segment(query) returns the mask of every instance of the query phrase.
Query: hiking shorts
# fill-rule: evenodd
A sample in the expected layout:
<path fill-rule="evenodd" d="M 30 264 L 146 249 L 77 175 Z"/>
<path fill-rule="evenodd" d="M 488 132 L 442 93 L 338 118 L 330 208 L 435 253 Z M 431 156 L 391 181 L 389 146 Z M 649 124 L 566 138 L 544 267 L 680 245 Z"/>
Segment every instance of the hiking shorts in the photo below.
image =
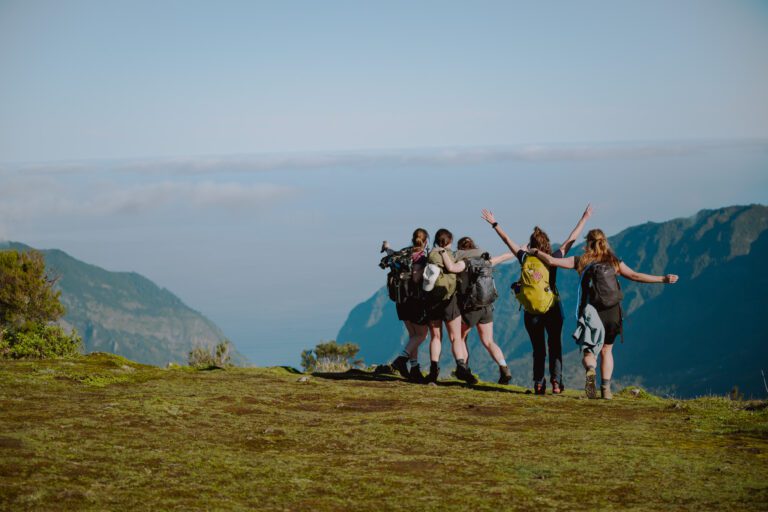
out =
<path fill-rule="evenodd" d="M 463 323 L 470 327 L 474 327 L 478 324 L 485 324 L 493 322 L 493 312 L 494 308 L 492 304 L 491 305 L 480 307 L 480 308 L 467 311 L 462 311 L 462 319 Z"/>
<path fill-rule="evenodd" d="M 621 333 L 622 321 L 621 308 L 619 303 L 614 306 L 603 310 L 598 310 L 598 315 L 605 329 L 605 344 L 610 345 L 614 344 L 616 337 Z"/>
<path fill-rule="evenodd" d="M 424 300 L 415 298 L 409 298 L 404 303 L 396 304 L 396 308 L 398 319 L 402 321 L 409 321 L 418 325 L 426 325 L 427 323 L 426 312 Z"/>
<path fill-rule="evenodd" d="M 457 296 L 455 293 L 451 298 L 437 302 L 434 302 L 427 300 L 426 305 L 426 316 L 429 321 L 443 321 L 448 322 L 456 318 L 461 315 L 458 305 Z"/>

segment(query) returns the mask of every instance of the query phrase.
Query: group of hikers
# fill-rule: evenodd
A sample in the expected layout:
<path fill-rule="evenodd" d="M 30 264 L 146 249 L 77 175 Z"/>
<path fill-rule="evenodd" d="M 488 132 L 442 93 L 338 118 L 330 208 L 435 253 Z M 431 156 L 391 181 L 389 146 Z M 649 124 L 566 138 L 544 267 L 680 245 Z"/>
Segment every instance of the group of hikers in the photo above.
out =
<path fill-rule="evenodd" d="M 536 226 L 526 245 L 519 245 L 507 235 L 491 211 L 482 209 L 482 216 L 510 250 L 495 257 L 479 248 L 469 236 L 458 239 L 456 252 L 452 250 L 453 234 L 443 227 L 435 233 L 433 247 L 429 249 L 429 233 L 420 227 L 413 232 L 411 245 L 395 252 L 385 240 L 382 246 L 383 257 L 379 267 L 389 270 L 387 285 L 389 296 L 395 302 L 398 317 L 404 324 L 408 334 L 408 342 L 391 366 L 405 378 L 416 383 L 436 382 L 440 373 L 439 363 L 442 345 L 443 323 L 447 331 L 456 365 L 455 377 L 473 385 L 478 382 L 468 364 L 467 337 L 473 328 L 477 329 L 480 341 L 499 368 L 499 384 L 507 384 L 513 379 L 503 353 L 493 336 L 493 304 L 498 295 L 493 278 L 493 267 L 505 261 L 517 258 L 521 266 L 520 279 L 511 287 L 524 312 L 524 324 L 533 348 L 533 392 L 538 395 L 546 394 L 545 362 L 549 351 L 549 371 L 552 394 L 560 394 L 564 390 L 562 352 L 563 311 L 556 283 L 558 268 L 575 269 L 580 275 L 577 328 L 573 335 L 580 348 L 585 374 L 585 393 L 590 398 L 597 398 L 596 369 L 599 358 L 601 375 L 600 396 L 604 399 L 612 399 L 613 344 L 622 331 L 621 291 L 618 276 L 645 283 L 675 283 L 679 276 L 672 274 L 661 276 L 640 273 L 631 269 L 614 254 L 603 231 L 594 228 L 587 233 L 583 255 L 567 257 L 592 214 L 592 207 L 588 205 L 572 232 L 554 252 L 548 235 Z M 430 368 L 426 376 L 421 372 L 417 351 L 430 333 Z"/>

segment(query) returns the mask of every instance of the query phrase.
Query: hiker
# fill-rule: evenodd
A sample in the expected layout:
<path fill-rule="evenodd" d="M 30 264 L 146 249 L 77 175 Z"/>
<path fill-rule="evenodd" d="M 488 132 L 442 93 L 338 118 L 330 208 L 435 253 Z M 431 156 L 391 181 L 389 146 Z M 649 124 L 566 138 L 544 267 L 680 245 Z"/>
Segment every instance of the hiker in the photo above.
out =
<path fill-rule="evenodd" d="M 561 394 L 564 389 L 563 377 L 562 342 L 563 314 L 556 285 L 557 269 L 528 254 L 525 249 L 517 244 L 506 234 L 490 211 L 482 209 L 482 217 L 491 225 L 502 240 L 519 260 L 521 267 L 521 280 L 513 285 L 516 297 L 524 310 L 524 324 L 532 345 L 534 394 L 546 395 L 545 360 L 549 351 L 549 366 L 550 380 L 553 394 Z M 570 234 L 553 255 L 559 258 L 564 257 L 578 238 L 592 213 L 592 206 L 588 204 L 577 224 Z M 530 237 L 528 247 L 547 254 L 552 254 L 551 244 L 547 234 L 536 225 Z"/>
<path fill-rule="evenodd" d="M 493 303 L 498 296 L 493 279 L 492 267 L 515 257 L 510 251 L 492 258 L 487 253 L 479 249 L 470 237 L 462 237 L 457 244 L 458 250 L 455 255 L 455 263 L 443 252 L 443 262 L 447 271 L 457 274 L 457 287 L 458 303 L 462 318 L 461 329 L 462 342 L 466 345 L 469 332 L 476 327 L 481 342 L 499 368 L 500 377 L 497 383 L 508 384 L 511 380 L 512 376 L 502 351 L 493 338 Z"/>
<path fill-rule="evenodd" d="M 412 245 L 396 252 L 391 249 L 386 241 L 382 245 L 382 251 L 387 253 L 380 266 L 391 269 L 388 278 L 388 288 L 391 298 L 395 301 L 398 319 L 404 323 L 409 337 L 408 342 L 402 352 L 390 365 L 405 378 L 415 382 L 421 382 L 423 378 L 418 361 L 418 348 L 427 337 L 427 323 L 424 298 L 425 294 L 422 290 L 422 281 L 423 271 L 426 264 L 426 252 L 429 235 L 427 231 L 418 227 L 412 234 Z"/>
<path fill-rule="evenodd" d="M 452 346 L 452 350 L 456 363 L 455 377 L 474 385 L 478 381 L 469 368 L 467 362 L 467 349 L 461 334 L 461 313 L 459 309 L 456 291 L 456 274 L 446 272 L 444 260 L 453 261 L 453 254 L 450 249 L 454 237 L 449 230 L 442 228 L 435 233 L 434 246 L 427 259 L 428 266 L 425 272 L 425 280 L 430 284 L 426 287 L 431 289 L 426 296 L 426 308 L 430 334 L 430 370 L 425 382 L 436 382 L 440 372 L 439 363 L 442 340 L 442 324 L 445 323 Z M 436 274 L 436 280 L 432 283 L 432 277 Z"/>
<path fill-rule="evenodd" d="M 565 258 L 554 257 L 532 248 L 531 253 L 552 267 L 575 269 L 582 277 L 580 285 L 579 318 L 580 327 L 593 326 L 598 339 L 582 345 L 582 363 L 586 371 L 585 390 L 589 399 L 597 398 L 596 385 L 596 370 L 598 354 L 601 358 L 601 399 L 612 399 L 611 384 L 614 362 L 612 350 L 616 337 L 622 333 L 622 316 L 621 301 L 623 297 L 618 280 L 618 274 L 635 282 L 672 284 L 679 280 L 676 274 L 652 275 L 636 272 L 630 268 L 614 254 L 603 231 L 594 228 L 587 233 L 584 255 Z M 582 336 L 588 333 L 577 330 Z M 598 318 L 594 318 L 595 311 Z M 600 333 L 600 326 L 604 332 Z"/>

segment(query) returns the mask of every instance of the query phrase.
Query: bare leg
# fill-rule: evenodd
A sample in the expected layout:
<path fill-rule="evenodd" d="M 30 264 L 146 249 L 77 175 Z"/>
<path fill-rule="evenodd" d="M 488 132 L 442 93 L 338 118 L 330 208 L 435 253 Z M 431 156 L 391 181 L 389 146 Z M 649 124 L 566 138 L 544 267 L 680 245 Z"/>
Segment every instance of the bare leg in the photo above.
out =
<path fill-rule="evenodd" d="M 592 368 L 596 368 L 597 362 L 597 357 L 590 352 L 586 350 L 583 352 L 583 356 L 582 363 L 584 368 L 587 369 Z"/>
<path fill-rule="evenodd" d="M 426 325 L 420 325 L 409 321 L 404 321 L 409 335 L 409 340 L 405 350 L 409 354 L 411 359 L 416 359 L 418 356 L 418 350 L 421 344 L 426 338 L 428 329 Z"/>
<path fill-rule="evenodd" d="M 449 337 L 451 341 L 454 358 L 458 360 L 467 360 L 467 347 L 462 336 L 461 327 L 462 320 L 460 315 L 446 323 Z"/>
<path fill-rule="evenodd" d="M 495 362 L 500 365 L 505 358 L 499 346 L 494 342 L 493 335 L 493 321 L 485 324 L 478 324 L 477 327 L 481 342 Z"/>
<path fill-rule="evenodd" d="M 614 359 L 612 353 L 612 349 L 613 345 L 604 345 L 601 351 L 601 378 L 604 380 L 611 380 L 612 374 L 614 367 Z"/>
<path fill-rule="evenodd" d="M 430 341 L 430 358 L 432 362 L 438 362 L 440 358 L 442 338 L 442 321 L 431 321 L 429 325 Z"/>

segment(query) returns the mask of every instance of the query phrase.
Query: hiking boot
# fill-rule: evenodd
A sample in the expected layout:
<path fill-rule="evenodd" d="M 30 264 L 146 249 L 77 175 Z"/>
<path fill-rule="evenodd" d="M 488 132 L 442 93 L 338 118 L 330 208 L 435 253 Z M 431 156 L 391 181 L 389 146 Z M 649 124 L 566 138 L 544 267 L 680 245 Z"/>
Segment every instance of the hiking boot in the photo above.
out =
<path fill-rule="evenodd" d="M 544 382 L 540 383 L 535 383 L 534 388 L 534 394 L 537 395 L 545 395 L 546 393 L 546 384 L 547 383 Z"/>
<path fill-rule="evenodd" d="M 469 367 L 463 366 L 457 366 L 455 371 L 455 375 L 457 379 L 464 381 L 472 385 L 477 384 L 478 380 L 472 373 Z"/>
<path fill-rule="evenodd" d="M 408 378 L 411 382 L 419 384 L 427 383 L 423 374 L 422 374 L 419 366 L 413 366 L 410 370 Z"/>
<path fill-rule="evenodd" d="M 430 370 L 428 374 L 424 380 L 425 383 L 436 383 L 439 377 L 440 369 L 436 364 L 430 364 Z"/>
<path fill-rule="evenodd" d="M 563 389 L 560 384 L 556 381 L 552 381 L 552 393 L 556 395 L 562 393 Z"/>
<path fill-rule="evenodd" d="M 509 370 L 508 366 L 500 366 L 499 368 L 500 376 L 498 382 L 500 384 L 506 385 L 511 381 L 512 377 L 511 371 Z"/>
<path fill-rule="evenodd" d="M 586 371 L 585 390 L 586 396 L 590 399 L 597 399 L 596 382 L 596 370 L 591 368 Z"/>
<path fill-rule="evenodd" d="M 404 356 L 399 356 L 393 361 L 391 365 L 403 378 L 408 379 L 409 377 L 409 373 L 407 364 L 408 358 Z"/>
<path fill-rule="evenodd" d="M 612 400 L 613 396 L 610 387 L 602 386 L 601 387 L 601 398 L 607 400 Z"/>

